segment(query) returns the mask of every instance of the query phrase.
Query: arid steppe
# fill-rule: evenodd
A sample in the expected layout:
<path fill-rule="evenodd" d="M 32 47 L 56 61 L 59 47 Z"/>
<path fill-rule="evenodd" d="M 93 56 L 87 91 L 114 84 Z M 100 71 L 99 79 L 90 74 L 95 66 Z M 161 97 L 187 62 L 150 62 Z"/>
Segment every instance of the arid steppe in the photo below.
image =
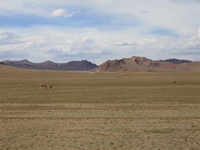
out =
<path fill-rule="evenodd" d="M 200 74 L 189 72 L 141 73 L 128 72 L 108 73 L 78 72 L 56 71 L 42 71 L 13 68 L 2 66 L 0 70 L 0 149 L 5 150 L 20 150 L 24 149 L 43 150 L 61 149 L 72 150 L 115 150 L 153 150 L 160 150 L 164 149 L 169 150 L 200 150 Z M 53 85 L 52 89 L 40 88 L 40 84 Z"/>

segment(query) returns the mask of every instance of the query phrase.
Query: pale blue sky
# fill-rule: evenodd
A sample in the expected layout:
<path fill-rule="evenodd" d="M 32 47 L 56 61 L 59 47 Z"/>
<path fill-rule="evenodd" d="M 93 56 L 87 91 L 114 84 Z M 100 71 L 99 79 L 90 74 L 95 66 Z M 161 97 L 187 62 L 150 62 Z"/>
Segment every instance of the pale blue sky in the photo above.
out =
<path fill-rule="evenodd" d="M 118 59 L 126 57 L 139 56 L 146 57 L 155 60 L 172 58 L 185 59 L 196 61 L 200 61 L 200 7 L 200 0 L 110 0 L 47 0 L 0 0 L 0 61 L 9 59 L 16 60 L 27 59 L 34 62 L 40 62 L 48 60 L 56 62 L 66 62 L 74 60 L 88 60 L 96 64 L 100 64 L 107 60 Z"/>

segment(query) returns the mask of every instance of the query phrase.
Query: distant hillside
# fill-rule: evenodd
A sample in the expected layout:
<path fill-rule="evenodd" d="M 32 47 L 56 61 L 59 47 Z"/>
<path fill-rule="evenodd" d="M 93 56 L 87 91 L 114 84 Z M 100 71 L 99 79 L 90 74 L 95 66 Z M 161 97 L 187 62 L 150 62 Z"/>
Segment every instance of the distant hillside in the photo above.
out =
<path fill-rule="evenodd" d="M 97 67 L 97 65 L 90 62 L 86 60 L 78 61 L 73 61 L 66 63 L 55 63 L 51 61 L 47 61 L 40 63 L 34 63 L 29 61 L 25 59 L 24 60 L 18 61 L 12 61 L 8 60 L 1 62 L 9 66 L 19 67 L 29 69 L 35 69 L 52 70 L 60 70 L 83 71 L 89 70 L 93 69 Z"/>
<path fill-rule="evenodd" d="M 161 61 L 174 63 L 175 64 L 186 63 L 193 62 L 188 60 L 184 60 L 174 59 L 175 58 L 171 59 L 161 60 Z"/>
<path fill-rule="evenodd" d="M 143 57 L 138 57 L 134 56 L 130 58 L 125 58 L 113 60 L 109 60 L 98 66 L 86 60 L 78 61 L 72 61 L 65 63 L 56 63 L 51 61 L 47 61 L 40 63 L 34 63 L 29 61 L 25 59 L 20 61 L 11 61 L 9 60 L 1 62 L 1 65 L 5 65 L 24 68 L 31 69 L 52 70 L 60 70 L 77 71 L 81 71 L 94 70 L 97 72 L 120 72 L 124 71 L 129 72 L 153 72 L 182 71 L 200 71 L 200 62 L 192 62 L 188 60 L 169 59 L 165 60 L 156 61 Z"/>
<path fill-rule="evenodd" d="M 177 64 L 165 61 L 154 61 L 150 59 L 143 57 L 136 57 L 134 56 L 130 58 L 125 58 L 117 60 L 109 60 L 102 64 L 100 66 L 96 68 L 96 72 L 118 72 L 122 71 L 137 72 L 158 72 L 177 71 L 200 71 L 200 62 L 196 62 L 180 63 Z"/>
<path fill-rule="evenodd" d="M 0 61 L 0 65 L 5 65 L 5 63 L 1 62 Z"/>

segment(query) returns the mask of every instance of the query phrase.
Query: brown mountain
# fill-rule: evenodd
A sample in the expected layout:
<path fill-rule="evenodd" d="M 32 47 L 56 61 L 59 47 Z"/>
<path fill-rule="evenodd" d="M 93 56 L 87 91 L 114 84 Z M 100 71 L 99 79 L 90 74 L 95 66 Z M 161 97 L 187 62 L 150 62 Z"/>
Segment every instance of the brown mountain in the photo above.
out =
<path fill-rule="evenodd" d="M 117 60 L 109 60 L 102 64 L 98 67 L 96 68 L 96 72 L 118 72 L 122 71 L 137 72 L 157 72 L 176 71 L 200 71 L 200 62 L 192 62 L 175 64 L 170 62 L 164 61 L 154 61 L 150 59 L 143 57 L 136 57 L 134 56 L 130 58 L 125 58 Z"/>
<path fill-rule="evenodd" d="M 1 62 L 9 66 L 19 67 L 29 69 L 34 69 L 51 70 L 69 70 L 80 71 L 84 71 L 93 69 L 97 67 L 97 65 L 90 62 L 86 60 L 78 61 L 73 61 L 66 63 L 55 63 L 51 61 L 47 61 L 40 63 L 33 63 L 25 59 L 24 60 L 18 61 L 11 61 L 9 60 Z"/>

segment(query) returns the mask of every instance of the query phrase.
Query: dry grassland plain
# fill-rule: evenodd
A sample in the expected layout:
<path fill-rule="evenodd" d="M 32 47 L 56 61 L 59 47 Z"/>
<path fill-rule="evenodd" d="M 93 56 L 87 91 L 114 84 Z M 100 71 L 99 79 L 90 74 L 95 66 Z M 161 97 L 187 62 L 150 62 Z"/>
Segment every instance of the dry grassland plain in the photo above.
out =
<path fill-rule="evenodd" d="M 57 149 L 72 150 L 157 150 L 200 150 L 200 73 L 102 73 L 80 72 L 50 71 L 44 71 L 17 69 L 1 69 L 0 78 L 0 150 L 53 150 Z M 39 84 L 53 85 L 52 89 L 39 88 Z"/>

